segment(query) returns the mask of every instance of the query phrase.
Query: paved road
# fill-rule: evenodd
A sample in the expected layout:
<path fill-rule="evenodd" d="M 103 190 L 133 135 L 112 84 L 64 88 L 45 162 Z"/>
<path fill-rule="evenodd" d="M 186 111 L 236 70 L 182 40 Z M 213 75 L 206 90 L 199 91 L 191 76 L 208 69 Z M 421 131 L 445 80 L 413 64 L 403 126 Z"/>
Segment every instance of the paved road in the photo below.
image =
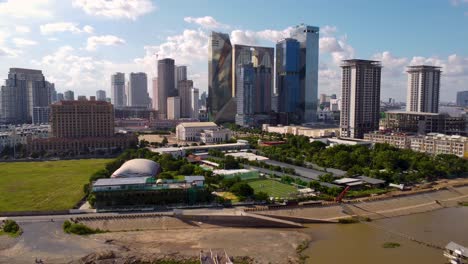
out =
<path fill-rule="evenodd" d="M 275 171 L 259 167 L 248 165 L 242 164 L 243 167 L 249 169 L 253 169 L 257 170 L 262 173 L 276 175 L 281 177 L 283 176 L 287 176 L 295 178 L 299 178 L 302 180 L 307 181 L 311 181 L 311 179 L 310 178 L 298 175 L 287 174 L 282 172 Z"/>
<path fill-rule="evenodd" d="M 331 172 L 332 173 L 336 176 L 341 177 L 345 175 L 347 171 L 338 170 L 340 169 L 328 168 L 324 168 L 314 163 L 309 162 L 305 162 L 306 165 L 317 169 L 312 169 L 304 167 L 292 165 L 287 163 L 277 161 L 269 159 L 264 161 L 264 162 L 268 164 L 282 166 L 280 167 L 294 168 L 298 174 L 299 174 L 310 179 L 318 180 L 318 176 L 323 174 L 327 172 Z M 257 151 L 259 150 L 254 150 L 252 151 L 256 154 L 260 155 L 262 154 Z M 326 172 L 322 171 L 326 169 Z"/>
<path fill-rule="evenodd" d="M 311 166 L 318 169 L 319 170 L 325 170 L 332 173 L 336 176 L 341 177 L 345 176 L 346 172 L 346 171 L 341 170 L 333 168 L 324 168 L 314 163 L 309 162 L 305 162 L 305 163 L 307 166 Z"/>
<path fill-rule="evenodd" d="M 306 178 L 313 180 L 319 180 L 319 176 L 323 174 L 325 174 L 325 172 L 298 166 L 293 165 L 282 162 L 271 160 L 264 160 L 265 163 L 271 165 L 294 169 L 297 174 Z"/>
<path fill-rule="evenodd" d="M 264 162 L 267 164 L 278 166 L 286 168 L 290 168 L 294 169 L 297 174 L 299 174 L 300 178 L 304 178 L 308 180 L 319 180 L 319 176 L 323 174 L 325 174 L 325 172 L 317 170 L 293 165 L 282 162 L 277 161 L 268 159 L 269 160 L 263 160 L 260 162 Z M 257 167 L 254 168 L 264 173 L 271 173 L 277 175 L 284 176 L 282 175 L 295 176 L 297 177 L 297 175 L 291 175 L 278 172 L 261 168 Z M 220 160 L 221 158 L 211 156 L 207 156 L 210 158 L 217 159 L 215 160 Z M 245 165 L 243 166 L 249 166 L 253 168 L 255 166 Z"/>

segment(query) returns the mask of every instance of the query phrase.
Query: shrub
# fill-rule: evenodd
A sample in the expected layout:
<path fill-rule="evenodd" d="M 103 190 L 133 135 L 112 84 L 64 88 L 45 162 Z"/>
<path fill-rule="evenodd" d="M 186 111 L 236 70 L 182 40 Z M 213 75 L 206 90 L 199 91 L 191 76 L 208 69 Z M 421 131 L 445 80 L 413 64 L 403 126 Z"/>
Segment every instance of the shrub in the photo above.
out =
<path fill-rule="evenodd" d="M 338 220 L 339 223 L 344 224 L 348 224 L 355 223 L 359 222 L 359 220 L 355 218 L 351 217 L 349 218 L 342 218 Z"/>
<path fill-rule="evenodd" d="M 14 220 L 8 219 L 4 221 L 3 227 L 3 231 L 7 233 L 14 234 L 18 233 L 20 231 L 20 227 L 19 226 Z"/>
<path fill-rule="evenodd" d="M 63 223 L 63 228 L 64 232 L 69 234 L 86 235 L 100 233 L 106 232 L 105 231 L 98 229 L 94 229 L 87 226 L 83 224 L 79 223 L 73 223 L 67 220 Z"/>
<path fill-rule="evenodd" d="M 386 242 L 381 246 L 384 248 L 396 248 L 402 246 L 398 243 L 394 242 Z"/>

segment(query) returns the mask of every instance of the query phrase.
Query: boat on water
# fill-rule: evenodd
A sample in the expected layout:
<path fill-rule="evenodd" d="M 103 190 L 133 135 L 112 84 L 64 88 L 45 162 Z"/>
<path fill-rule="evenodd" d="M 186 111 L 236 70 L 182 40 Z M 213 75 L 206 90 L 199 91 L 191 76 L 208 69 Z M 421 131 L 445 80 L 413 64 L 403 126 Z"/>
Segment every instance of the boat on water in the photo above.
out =
<path fill-rule="evenodd" d="M 450 264 L 468 264 L 468 248 L 465 247 L 458 244 L 454 242 L 451 242 L 447 244 L 445 248 L 444 255 L 448 260 Z"/>

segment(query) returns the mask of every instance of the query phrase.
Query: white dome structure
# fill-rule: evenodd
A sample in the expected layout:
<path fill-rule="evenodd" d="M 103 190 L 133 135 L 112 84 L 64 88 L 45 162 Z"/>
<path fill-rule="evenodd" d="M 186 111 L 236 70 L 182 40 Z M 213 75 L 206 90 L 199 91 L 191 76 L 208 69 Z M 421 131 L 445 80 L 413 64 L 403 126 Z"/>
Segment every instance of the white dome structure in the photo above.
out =
<path fill-rule="evenodd" d="M 152 160 L 144 159 L 133 159 L 126 162 L 118 169 L 112 174 L 111 178 L 122 178 L 143 177 L 155 177 L 160 171 L 160 165 Z"/>

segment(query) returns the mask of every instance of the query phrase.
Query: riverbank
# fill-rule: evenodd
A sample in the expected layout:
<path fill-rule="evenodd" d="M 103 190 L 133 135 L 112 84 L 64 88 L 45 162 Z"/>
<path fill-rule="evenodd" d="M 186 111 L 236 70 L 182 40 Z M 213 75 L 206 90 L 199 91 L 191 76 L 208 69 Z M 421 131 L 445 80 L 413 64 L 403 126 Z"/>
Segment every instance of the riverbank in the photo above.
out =
<path fill-rule="evenodd" d="M 304 223 L 327 222 L 338 222 L 339 219 L 355 216 L 367 217 L 373 220 L 413 214 L 451 207 L 458 206 L 458 202 L 468 201 L 468 186 L 462 186 L 460 187 L 452 187 L 440 190 L 431 190 L 420 193 L 414 193 L 403 196 L 391 197 L 384 199 L 371 200 L 364 199 L 361 201 L 321 206 L 281 208 L 270 210 L 259 210 L 252 212 L 257 214 Z"/>
<path fill-rule="evenodd" d="M 395 241 L 402 244 L 402 249 L 384 249 L 404 252 L 408 254 L 415 249 L 435 255 L 440 253 L 434 249 L 421 249 L 427 247 L 397 236 L 385 230 L 364 223 L 349 225 L 307 224 L 305 228 L 298 228 L 291 224 L 294 220 L 301 219 L 328 222 L 336 222 L 341 218 L 347 218 L 351 215 L 365 216 L 377 220 L 371 224 L 385 225 L 403 219 L 396 216 L 409 215 L 427 215 L 416 213 L 426 212 L 457 205 L 459 201 L 468 201 L 468 186 L 463 186 L 373 201 L 367 200 L 356 203 L 346 203 L 338 205 L 269 210 L 245 213 L 238 209 L 223 209 L 211 210 L 207 209 L 185 210 L 176 215 L 172 213 L 150 216 L 142 214 L 93 214 L 96 216 L 80 216 L 80 222 L 84 222 L 88 225 L 112 231 L 108 233 L 85 236 L 80 236 L 65 234 L 61 227 L 63 220 L 52 222 L 43 217 L 23 218 L 20 224 L 24 231 L 23 235 L 19 238 L 0 237 L 0 263 L 26 263 L 33 262 L 35 258 L 41 259 L 48 263 L 67 263 L 72 261 L 78 262 L 87 255 L 88 259 L 104 257 L 120 261 L 134 259 L 149 260 L 170 257 L 178 259 L 193 258 L 199 255 L 200 251 L 212 250 L 225 251 L 228 255 L 241 258 L 250 257 L 257 263 L 301 263 L 301 257 L 310 256 L 311 263 L 337 263 L 332 261 L 326 262 L 313 262 L 316 253 L 322 261 L 328 257 L 315 251 L 325 245 L 331 253 L 330 244 L 323 240 L 318 248 L 316 243 L 330 234 L 323 230 L 328 230 L 341 239 L 342 231 L 358 229 L 357 236 L 364 229 L 369 239 L 380 233 L 377 244 L 371 244 L 361 239 L 365 247 L 374 248 L 387 241 Z M 311 241 L 310 248 L 299 254 L 297 249 L 305 241 Z M 287 228 L 275 228 L 267 227 L 270 223 L 279 224 L 288 223 Z M 423 231 L 416 233 L 415 238 L 425 237 L 427 228 L 423 226 Z M 249 218 L 252 224 L 250 228 L 240 225 Z M 409 225 L 416 230 L 421 229 L 419 224 Z M 446 240 L 433 242 L 442 245 Z M 252 214 L 263 214 L 257 217 L 252 218 Z M 465 206 L 451 209 L 465 209 Z M 348 238 L 351 242 L 358 238 Z M 387 225 L 393 230 L 392 223 Z M 353 262 L 357 263 L 373 263 L 371 262 Z M 413 230 L 405 226 L 406 230 Z M 441 212 L 448 209 L 436 211 Z"/>

